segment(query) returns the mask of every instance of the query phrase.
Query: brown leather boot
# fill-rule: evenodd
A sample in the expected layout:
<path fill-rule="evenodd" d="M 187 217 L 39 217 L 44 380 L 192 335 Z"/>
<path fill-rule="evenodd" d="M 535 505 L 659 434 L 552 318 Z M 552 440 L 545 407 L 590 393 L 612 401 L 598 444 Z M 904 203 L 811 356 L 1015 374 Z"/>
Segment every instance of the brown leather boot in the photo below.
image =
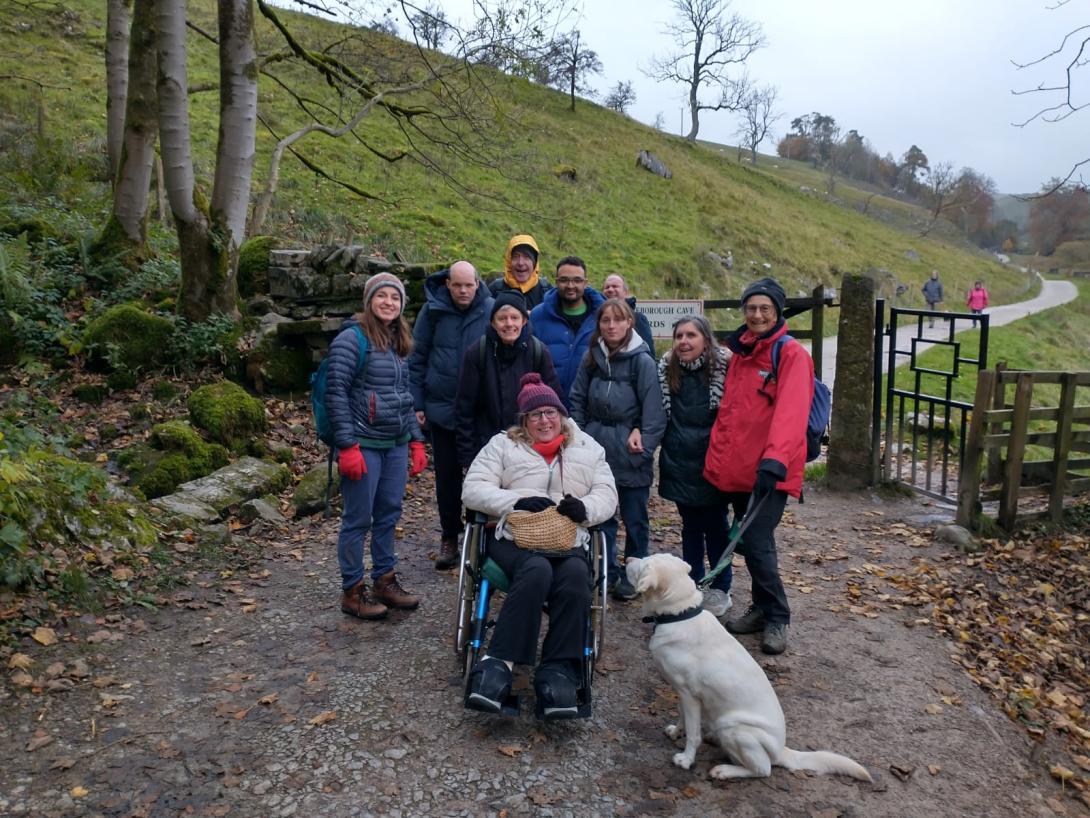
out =
<path fill-rule="evenodd" d="M 353 587 L 344 591 L 342 596 L 341 605 L 341 612 L 360 619 L 371 620 L 385 618 L 388 611 L 387 606 L 375 600 L 370 591 L 366 586 L 364 581 L 360 581 Z"/>
<path fill-rule="evenodd" d="M 442 539 L 439 554 L 434 562 L 436 570 L 445 570 L 454 567 L 458 563 L 460 556 L 457 540 L 453 539 Z"/>
<path fill-rule="evenodd" d="M 374 583 L 374 598 L 378 601 L 391 608 L 402 609 L 415 609 L 419 604 L 421 598 L 408 594 L 400 584 L 395 571 L 391 571 L 376 579 Z"/>

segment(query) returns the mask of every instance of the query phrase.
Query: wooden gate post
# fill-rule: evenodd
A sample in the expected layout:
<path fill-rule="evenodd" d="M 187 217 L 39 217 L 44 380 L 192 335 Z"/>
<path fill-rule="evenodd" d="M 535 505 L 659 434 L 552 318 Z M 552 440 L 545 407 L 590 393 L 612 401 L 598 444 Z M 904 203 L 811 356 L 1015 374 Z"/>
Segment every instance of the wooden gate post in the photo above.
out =
<path fill-rule="evenodd" d="M 817 377 L 821 379 L 823 375 L 822 363 L 823 357 L 823 347 L 824 301 L 824 285 L 819 285 L 811 292 L 814 303 L 812 310 L 811 337 L 811 355 Z"/>
<path fill-rule="evenodd" d="M 1052 469 L 1052 483 L 1049 501 L 1049 517 L 1055 524 L 1061 522 L 1063 514 L 1063 502 L 1067 481 L 1067 462 L 1070 450 L 1072 425 L 1077 381 L 1076 373 L 1066 372 L 1061 375 L 1061 395 L 1059 403 Z"/>
<path fill-rule="evenodd" d="M 979 371 L 973 411 L 965 447 L 964 459 L 959 468 L 958 506 L 956 520 L 957 524 L 967 529 L 974 529 L 979 507 L 980 469 L 984 446 L 983 439 L 985 435 L 985 412 L 990 409 L 998 373 L 991 370 Z"/>
<path fill-rule="evenodd" d="M 1015 393 L 1013 413 L 1001 494 L 998 521 L 1001 527 L 1009 532 L 1014 530 L 1019 496 L 1034 381 L 1034 375 L 1030 372 L 1023 372 L 1018 375 Z"/>

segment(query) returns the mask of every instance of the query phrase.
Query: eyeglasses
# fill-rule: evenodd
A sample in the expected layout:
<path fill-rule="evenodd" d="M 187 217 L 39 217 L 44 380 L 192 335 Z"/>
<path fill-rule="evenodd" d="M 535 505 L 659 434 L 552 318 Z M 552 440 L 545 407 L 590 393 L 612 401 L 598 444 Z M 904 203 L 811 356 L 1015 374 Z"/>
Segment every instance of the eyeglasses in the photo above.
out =
<path fill-rule="evenodd" d="M 527 416 L 529 420 L 537 422 L 544 420 L 556 420 L 560 414 L 558 410 L 554 408 L 547 408 L 528 413 Z"/>
<path fill-rule="evenodd" d="M 758 314 L 765 315 L 772 315 L 775 311 L 775 306 L 770 304 L 762 304 L 758 305 L 746 305 L 744 308 L 744 312 L 748 315 L 754 315 Z"/>
<path fill-rule="evenodd" d="M 587 279 L 583 277 L 561 277 L 556 280 L 557 285 L 561 286 L 568 285 L 579 285 L 585 283 Z"/>

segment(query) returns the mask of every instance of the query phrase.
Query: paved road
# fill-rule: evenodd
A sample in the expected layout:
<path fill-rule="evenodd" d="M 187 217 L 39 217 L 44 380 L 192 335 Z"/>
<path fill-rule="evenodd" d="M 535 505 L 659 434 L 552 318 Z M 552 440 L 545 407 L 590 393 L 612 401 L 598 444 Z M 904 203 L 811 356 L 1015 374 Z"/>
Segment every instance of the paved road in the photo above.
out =
<path fill-rule="evenodd" d="M 1043 280 L 1040 295 L 1025 301 L 991 308 L 986 311 L 990 318 L 990 327 L 1001 326 L 1044 310 L 1070 302 L 1078 296 L 1078 290 L 1074 283 L 1064 280 Z M 834 384 L 837 347 L 837 337 L 828 337 L 824 341 L 821 379 L 832 388 Z M 906 348 L 911 338 L 916 335 L 916 326 L 912 325 L 898 328 L 898 348 Z M 947 338 L 949 331 L 944 322 L 937 322 L 934 329 L 925 329 L 925 337 Z M 958 333 L 973 326 L 970 322 L 959 322 L 957 326 Z M 898 366 L 908 362 L 907 356 L 900 356 Z M 927 349 L 930 345 L 923 344 L 919 350 Z"/>

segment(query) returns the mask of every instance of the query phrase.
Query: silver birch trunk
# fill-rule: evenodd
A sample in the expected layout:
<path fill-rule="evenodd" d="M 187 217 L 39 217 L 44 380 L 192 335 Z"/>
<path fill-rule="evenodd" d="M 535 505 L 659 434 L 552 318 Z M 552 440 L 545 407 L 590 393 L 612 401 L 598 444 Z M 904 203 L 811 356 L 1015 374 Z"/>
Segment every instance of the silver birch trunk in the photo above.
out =
<path fill-rule="evenodd" d="M 220 80 L 220 119 L 215 176 L 211 205 L 212 218 L 225 228 L 230 244 L 232 277 L 237 264 L 237 252 L 245 237 L 245 227 L 250 198 L 250 186 L 254 161 L 257 117 L 257 58 L 253 34 L 253 0 L 219 0 Z"/>
<path fill-rule="evenodd" d="M 104 254 L 127 248 L 142 254 L 146 244 L 151 174 L 155 159 L 155 145 L 158 134 L 156 94 L 156 76 L 155 25 L 153 0 L 136 0 L 132 21 L 131 47 L 128 54 L 127 73 L 127 96 L 121 148 L 116 176 L 112 216 L 101 241 Z"/>
<path fill-rule="evenodd" d="M 128 84 L 129 39 L 130 16 L 129 11 L 130 0 L 107 0 L 107 25 L 105 55 L 107 86 L 107 147 L 112 182 L 116 180 L 120 166 Z"/>

